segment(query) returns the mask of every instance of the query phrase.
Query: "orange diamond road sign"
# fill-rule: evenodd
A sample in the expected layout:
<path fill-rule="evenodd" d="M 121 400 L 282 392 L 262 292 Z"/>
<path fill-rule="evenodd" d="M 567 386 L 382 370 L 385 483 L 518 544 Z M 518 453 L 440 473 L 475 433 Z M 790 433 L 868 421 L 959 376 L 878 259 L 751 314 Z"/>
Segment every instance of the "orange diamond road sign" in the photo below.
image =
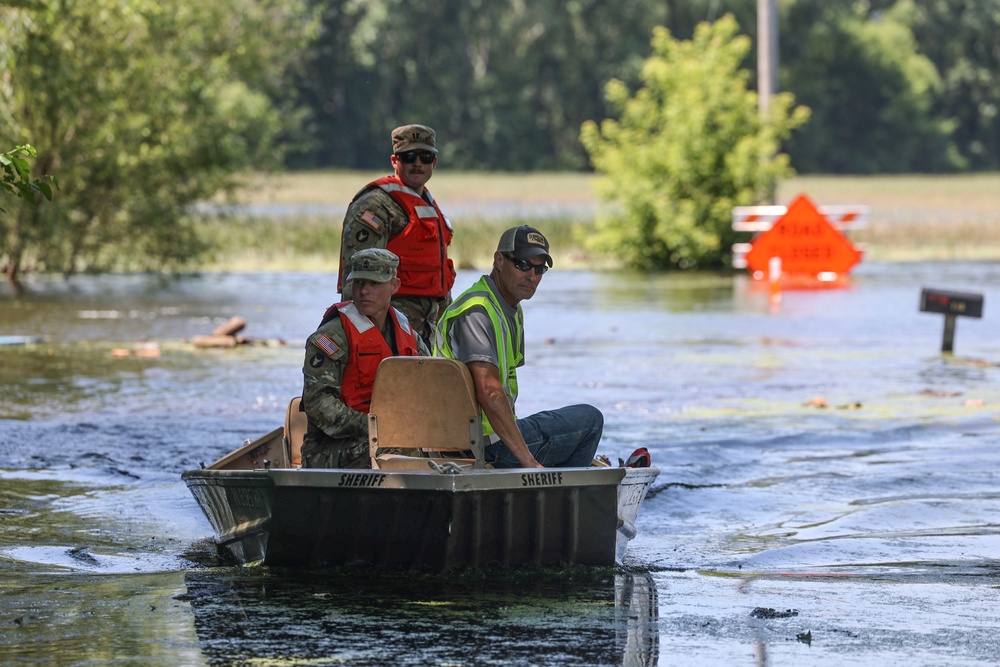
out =
<path fill-rule="evenodd" d="M 780 257 L 782 272 L 792 274 L 805 274 L 816 276 L 822 273 L 845 274 L 861 260 L 861 252 L 856 249 L 845 236 L 836 229 L 807 196 L 799 195 L 770 229 L 760 234 L 751 241 L 751 248 L 746 255 L 747 268 L 753 273 L 759 271 L 767 275 L 769 260 L 773 257 Z"/>

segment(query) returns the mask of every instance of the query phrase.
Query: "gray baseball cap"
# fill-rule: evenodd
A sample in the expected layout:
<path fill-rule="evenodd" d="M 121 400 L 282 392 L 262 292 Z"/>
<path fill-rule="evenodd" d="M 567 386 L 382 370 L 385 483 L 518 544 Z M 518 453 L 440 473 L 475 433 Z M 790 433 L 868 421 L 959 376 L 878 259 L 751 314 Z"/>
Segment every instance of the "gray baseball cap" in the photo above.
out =
<path fill-rule="evenodd" d="M 545 260 L 549 267 L 553 266 L 553 261 L 549 253 L 549 243 L 543 234 L 533 227 L 526 225 L 522 225 L 507 230 L 503 233 L 498 244 L 497 250 L 502 253 L 511 254 L 518 258 L 525 261 L 533 257 L 544 256 Z"/>
<path fill-rule="evenodd" d="M 369 248 L 356 252 L 350 259 L 351 270 L 347 278 L 348 281 L 357 280 L 370 280 L 376 282 L 388 282 L 395 278 L 399 260 L 398 256 L 387 250 L 379 248 Z"/>

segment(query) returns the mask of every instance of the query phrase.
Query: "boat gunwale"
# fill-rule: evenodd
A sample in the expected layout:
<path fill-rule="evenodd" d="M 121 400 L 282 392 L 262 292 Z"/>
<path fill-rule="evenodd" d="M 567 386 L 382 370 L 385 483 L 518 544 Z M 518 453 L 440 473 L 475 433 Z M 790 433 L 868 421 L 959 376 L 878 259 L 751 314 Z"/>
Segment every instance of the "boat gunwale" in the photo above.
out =
<path fill-rule="evenodd" d="M 593 486 L 620 486 L 628 481 L 627 468 L 589 468 L 578 468 L 476 470 L 472 469 L 453 474 L 443 474 L 436 471 L 349 469 L 260 468 L 252 470 L 225 470 L 207 469 L 186 471 L 181 475 L 186 484 L 250 484 L 279 487 L 303 487 L 337 489 L 373 489 L 423 491 L 466 492 L 501 490 L 542 490 L 548 488 L 567 488 Z"/>

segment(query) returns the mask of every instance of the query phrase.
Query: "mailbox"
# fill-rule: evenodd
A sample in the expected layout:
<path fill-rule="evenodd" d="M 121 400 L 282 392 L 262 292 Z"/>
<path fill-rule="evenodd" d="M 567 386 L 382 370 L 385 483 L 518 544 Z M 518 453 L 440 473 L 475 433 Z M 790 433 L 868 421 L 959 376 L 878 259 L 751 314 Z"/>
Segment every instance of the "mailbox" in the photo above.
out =
<path fill-rule="evenodd" d="M 921 294 L 920 311 L 979 318 L 982 318 L 983 302 L 983 295 L 978 294 L 923 288 Z"/>
<path fill-rule="evenodd" d="M 979 294 L 924 288 L 921 293 L 920 312 L 940 313 L 945 315 L 945 323 L 942 344 L 942 352 L 949 353 L 953 352 L 953 342 L 956 317 L 960 316 L 982 318 L 983 296 Z"/>

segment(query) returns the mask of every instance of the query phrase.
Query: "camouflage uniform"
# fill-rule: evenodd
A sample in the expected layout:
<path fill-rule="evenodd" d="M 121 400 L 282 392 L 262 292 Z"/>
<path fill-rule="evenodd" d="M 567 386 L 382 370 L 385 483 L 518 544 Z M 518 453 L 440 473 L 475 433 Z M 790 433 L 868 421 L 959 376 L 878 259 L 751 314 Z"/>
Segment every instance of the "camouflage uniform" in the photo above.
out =
<path fill-rule="evenodd" d="M 307 340 L 303 371 L 304 381 L 302 405 L 307 407 L 309 421 L 302 448 L 303 467 L 316 468 L 370 468 L 368 432 L 368 415 L 351 408 L 340 399 L 344 367 L 350 355 L 341 317 L 335 316 L 316 330 Z M 325 353 L 317 344 L 317 340 L 325 334 L 338 347 L 332 355 Z M 418 336 L 417 345 L 421 355 L 430 356 L 427 347 Z"/>
<path fill-rule="evenodd" d="M 379 187 L 368 187 L 357 194 L 349 207 L 344 219 L 341 243 L 341 267 L 347 267 L 349 259 L 358 251 L 368 248 L 386 248 L 390 238 L 402 232 L 410 222 L 407 212 Z M 391 305 L 405 315 L 417 336 L 429 347 L 433 344 L 438 319 L 451 302 L 450 293 L 443 296 L 392 296 Z M 421 125 L 406 125 L 396 128 L 391 132 L 393 154 L 410 150 L 425 150 L 437 154 L 435 132 L 431 128 Z M 343 281 L 342 300 L 350 300 L 352 296 L 350 283 Z"/>
<path fill-rule="evenodd" d="M 377 247 L 386 248 L 389 238 L 401 232 L 410 223 L 407 214 L 384 190 L 376 187 L 368 190 L 356 198 L 349 207 L 345 216 L 341 247 L 341 266 L 347 267 L 349 258 L 362 249 Z M 436 324 L 440 316 L 451 302 L 451 297 L 422 297 L 393 295 L 391 305 L 405 315 L 414 331 L 428 346 L 433 343 Z M 341 298 L 349 301 L 352 297 L 351 284 L 345 281 Z M 376 217 L 382 224 L 376 228 L 366 221 L 366 211 Z"/>

